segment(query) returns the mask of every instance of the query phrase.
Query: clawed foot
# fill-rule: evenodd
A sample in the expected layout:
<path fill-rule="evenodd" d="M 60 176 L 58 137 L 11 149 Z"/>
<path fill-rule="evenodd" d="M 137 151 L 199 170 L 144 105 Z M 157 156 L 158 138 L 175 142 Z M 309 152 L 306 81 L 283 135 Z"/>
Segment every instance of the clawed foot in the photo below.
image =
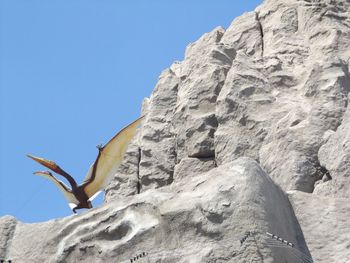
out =
<path fill-rule="evenodd" d="M 99 151 L 101 151 L 103 148 L 103 144 L 100 144 L 96 146 Z"/>

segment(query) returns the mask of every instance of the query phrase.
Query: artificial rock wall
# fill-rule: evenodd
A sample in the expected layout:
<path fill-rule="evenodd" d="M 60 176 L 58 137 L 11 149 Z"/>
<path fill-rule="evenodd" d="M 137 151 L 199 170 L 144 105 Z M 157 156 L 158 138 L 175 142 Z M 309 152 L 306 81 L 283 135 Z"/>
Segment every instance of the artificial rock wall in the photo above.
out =
<path fill-rule="evenodd" d="M 256 10 L 239 16 L 226 30 L 218 27 L 187 47 L 184 60 L 175 63 L 163 71 L 151 96 L 144 101 L 142 110 L 146 117 L 137 137 L 129 148 L 124 162 L 106 192 L 106 204 L 81 214 L 37 224 L 24 224 L 9 216 L 0 219 L 0 258 L 10 258 L 15 262 L 25 259 L 34 262 L 76 262 L 90 260 L 94 262 L 130 262 L 130 258 L 140 254 L 139 262 L 247 262 L 350 262 L 350 227 L 348 223 L 350 216 L 349 189 L 350 161 L 350 111 L 348 107 L 350 86 L 350 0 L 266 0 Z M 269 237 L 266 232 L 277 234 L 294 245 L 293 247 Z M 49 233 L 44 236 L 36 233 Z"/>

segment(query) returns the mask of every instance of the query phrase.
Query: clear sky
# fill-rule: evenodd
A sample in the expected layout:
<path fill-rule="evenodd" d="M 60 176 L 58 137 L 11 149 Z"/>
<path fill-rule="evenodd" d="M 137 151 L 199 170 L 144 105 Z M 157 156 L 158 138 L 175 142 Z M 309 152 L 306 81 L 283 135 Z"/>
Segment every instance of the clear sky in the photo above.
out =
<path fill-rule="evenodd" d="M 247 11 L 252 11 L 262 0 L 93 0 L 0 0 L 0 114 L 1 125 L 0 202 L 0 216 L 10 214 L 25 222 L 36 222 L 66 216 L 72 213 L 61 193 L 52 182 L 32 174 L 36 170 L 46 169 L 24 156 L 29 153 L 53 160 L 69 173 L 80 183 L 97 154 L 96 145 L 107 142 L 119 129 L 139 116 L 142 100 L 150 95 L 161 72 L 175 61 L 183 59 L 185 48 L 188 44 L 218 26 L 228 27 L 233 19 Z M 102 194 L 95 205 L 102 201 Z"/>

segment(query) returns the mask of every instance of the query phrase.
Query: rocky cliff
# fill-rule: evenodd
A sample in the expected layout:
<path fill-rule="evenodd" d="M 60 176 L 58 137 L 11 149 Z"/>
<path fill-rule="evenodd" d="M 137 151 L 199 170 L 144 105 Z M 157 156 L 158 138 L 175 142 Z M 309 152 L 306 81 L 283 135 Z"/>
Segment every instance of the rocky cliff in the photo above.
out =
<path fill-rule="evenodd" d="M 9 216 L 0 219 L 0 258 L 11 259 L 15 262 L 309 262 L 350 262 L 350 201 L 350 164 L 350 110 L 348 106 L 350 86 L 350 0 L 266 0 L 256 11 L 247 13 L 234 20 L 228 29 L 218 27 L 187 47 L 184 60 L 173 64 L 160 75 L 159 81 L 149 99 L 145 99 L 142 110 L 146 117 L 137 137 L 128 150 L 124 162 L 106 192 L 105 204 L 98 208 L 65 218 L 34 224 L 24 224 Z"/>

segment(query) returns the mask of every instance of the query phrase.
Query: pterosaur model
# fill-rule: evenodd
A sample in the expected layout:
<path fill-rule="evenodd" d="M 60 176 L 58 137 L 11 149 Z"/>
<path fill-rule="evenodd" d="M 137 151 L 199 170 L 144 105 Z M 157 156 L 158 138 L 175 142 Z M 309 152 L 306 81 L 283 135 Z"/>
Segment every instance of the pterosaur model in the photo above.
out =
<path fill-rule="evenodd" d="M 143 117 L 141 117 L 124 128 L 119 132 L 104 146 L 98 146 L 98 155 L 95 161 L 91 166 L 82 184 L 78 185 L 71 175 L 70 175 L 57 165 L 55 162 L 30 155 L 27 156 L 58 174 L 66 178 L 71 186 L 71 189 L 61 181 L 54 177 L 52 173 L 48 171 L 39 171 L 34 173 L 34 174 L 45 177 L 54 182 L 63 193 L 69 204 L 69 205 L 75 214 L 77 209 L 86 208 L 92 208 L 91 200 L 95 198 L 107 185 L 121 163 L 122 161 L 128 145 L 134 136 L 137 128 L 140 124 Z"/>

